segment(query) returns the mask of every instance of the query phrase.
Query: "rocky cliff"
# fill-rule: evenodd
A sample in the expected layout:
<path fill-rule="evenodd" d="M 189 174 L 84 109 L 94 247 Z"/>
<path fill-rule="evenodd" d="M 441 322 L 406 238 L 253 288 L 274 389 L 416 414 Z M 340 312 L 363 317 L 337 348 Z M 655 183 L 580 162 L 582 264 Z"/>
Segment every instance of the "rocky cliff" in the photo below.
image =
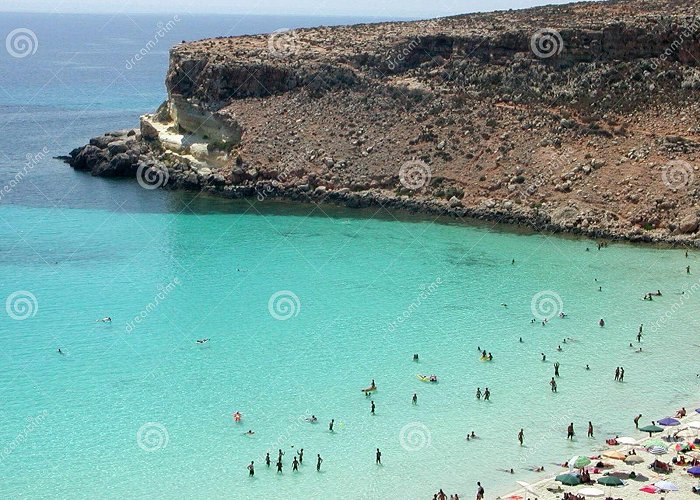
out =
<path fill-rule="evenodd" d="M 536 228 L 651 241 L 698 242 L 700 187 L 700 0 L 620 0 L 451 17 L 415 22 L 388 23 L 282 31 L 266 35 L 211 39 L 177 45 L 172 50 L 167 78 L 168 99 L 154 114 L 142 116 L 140 130 L 102 136 L 71 152 L 70 165 L 97 175 L 137 177 L 144 186 L 203 190 L 229 197 L 285 198 L 359 206 L 373 205 L 526 224 Z"/>

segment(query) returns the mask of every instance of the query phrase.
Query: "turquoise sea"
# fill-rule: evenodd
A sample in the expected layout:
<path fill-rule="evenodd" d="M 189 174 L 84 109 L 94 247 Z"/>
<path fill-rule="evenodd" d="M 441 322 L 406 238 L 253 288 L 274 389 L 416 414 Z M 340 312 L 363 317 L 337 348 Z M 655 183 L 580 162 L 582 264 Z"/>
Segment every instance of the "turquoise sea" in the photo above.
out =
<path fill-rule="evenodd" d="M 201 195 L 143 190 L 137 183 L 90 178 L 52 159 L 106 130 L 134 126 L 139 114 L 153 109 L 164 98 L 165 46 L 129 72 L 122 65 L 166 18 L 64 16 L 59 23 L 38 15 L 2 15 L 0 33 L 27 26 L 38 35 L 37 53 L 20 59 L 0 54 L 0 184 L 7 186 L 31 156 L 49 150 L 0 201 L 0 498 L 208 498 L 329 499 L 430 498 L 438 488 L 470 497 L 481 480 L 488 499 L 514 489 L 516 480 L 534 481 L 543 476 L 525 470 L 541 464 L 554 473 L 554 462 L 602 448 L 605 439 L 618 434 L 637 436 L 631 419 L 640 412 L 645 424 L 698 401 L 700 266 L 697 252 L 615 244 L 597 251 L 595 242 L 511 231 L 490 225 L 407 216 L 376 209 L 358 211 L 322 206 L 212 199 Z M 218 18 L 183 18 L 171 37 L 176 40 L 349 20 Z M 275 462 L 280 447 L 285 453 L 283 475 L 263 464 L 266 450 Z M 291 456 L 302 447 L 305 459 L 298 473 L 291 470 Z M 549 389 L 555 361 L 561 363 L 557 394 Z M 367 398 L 360 390 L 375 379 L 379 390 Z M 493 362 L 480 362 L 477 346 L 494 354 Z M 475 399 L 476 387 L 492 391 L 490 401 Z M 417 373 L 438 375 L 438 384 L 420 382 Z M 616 366 L 625 367 L 624 383 L 612 381 Z M 569 421 L 576 425 L 576 440 L 564 439 Z M 642 295 L 659 288 L 664 296 L 643 302 Z M 584 437 L 589 419 L 595 427 L 594 439 Z M 518 429 L 525 428 L 525 447 L 517 445 Z M 257 473 L 250 479 L 246 466 L 254 459 Z M 381 448 L 383 466 L 375 465 L 375 448 Z M 316 453 L 324 458 L 320 473 L 315 472 Z M 635 340 L 640 322 L 645 326 L 641 344 Z M 242 423 L 231 419 L 235 410 L 243 413 Z M 531 319 L 552 317 L 546 326 Z M 480 439 L 463 439 L 474 430 Z"/>

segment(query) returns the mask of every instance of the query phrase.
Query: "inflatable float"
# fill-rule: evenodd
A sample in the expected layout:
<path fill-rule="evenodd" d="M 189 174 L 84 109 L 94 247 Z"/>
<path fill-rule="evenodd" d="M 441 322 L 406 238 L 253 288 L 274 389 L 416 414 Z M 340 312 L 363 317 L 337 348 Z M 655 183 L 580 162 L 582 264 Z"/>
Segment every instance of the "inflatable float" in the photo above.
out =
<path fill-rule="evenodd" d="M 417 378 L 423 382 L 431 382 L 435 383 L 439 381 L 435 375 L 429 375 L 431 376 L 420 374 L 416 374 Z"/>

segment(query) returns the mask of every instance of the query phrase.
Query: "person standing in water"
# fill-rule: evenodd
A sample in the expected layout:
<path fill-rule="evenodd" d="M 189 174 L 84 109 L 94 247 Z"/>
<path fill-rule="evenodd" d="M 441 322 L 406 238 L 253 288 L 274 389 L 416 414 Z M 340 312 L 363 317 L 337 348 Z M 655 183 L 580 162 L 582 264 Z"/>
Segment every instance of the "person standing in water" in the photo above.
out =
<path fill-rule="evenodd" d="M 374 415 L 375 413 L 375 404 L 373 400 L 371 402 L 371 414 Z"/>
<path fill-rule="evenodd" d="M 587 433 L 588 437 L 593 438 L 593 426 L 591 421 L 589 421 L 588 424 L 588 431 Z"/>
<path fill-rule="evenodd" d="M 620 377 L 620 367 L 617 367 L 615 371 L 614 381 L 618 381 Z"/>
<path fill-rule="evenodd" d="M 686 273 L 689 274 L 690 274 L 690 266 L 687 266 L 686 269 Z"/>
<path fill-rule="evenodd" d="M 317 472 L 320 472 L 321 462 L 322 464 L 323 460 L 320 456 L 320 454 L 317 454 L 317 464 L 316 466 Z"/>
<path fill-rule="evenodd" d="M 283 466 L 281 458 L 277 461 L 276 468 L 277 466 L 277 473 L 282 473 L 283 471 Z"/>
<path fill-rule="evenodd" d="M 477 491 L 476 500 L 483 500 L 484 498 L 485 491 L 483 487 L 480 482 L 477 482 L 477 487 L 478 487 Z"/>
<path fill-rule="evenodd" d="M 553 392 L 557 392 L 557 385 L 555 380 L 553 376 L 550 382 L 551 390 Z"/>
<path fill-rule="evenodd" d="M 555 362 L 554 365 L 554 371 L 555 377 L 559 377 L 559 369 L 560 365 L 559 362 Z"/>
<path fill-rule="evenodd" d="M 601 318 L 599 321 L 599 325 L 600 327 L 604 327 L 605 326 L 605 322 L 604 319 Z"/>
<path fill-rule="evenodd" d="M 298 468 L 299 462 L 296 456 L 295 456 L 292 463 L 293 467 L 292 471 L 298 471 Z"/>
<path fill-rule="evenodd" d="M 521 446 L 523 446 L 524 438 L 524 430 L 521 428 L 518 434 L 518 439 Z"/>
<path fill-rule="evenodd" d="M 572 421 L 567 428 L 567 439 L 569 439 L 573 440 L 574 434 L 574 426 Z"/>
<path fill-rule="evenodd" d="M 619 381 L 622 382 L 624 381 L 624 368 L 622 367 L 620 367 L 620 372 Z"/>
<path fill-rule="evenodd" d="M 635 428 L 638 429 L 639 427 L 639 420 L 641 419 L 642 415 L 643 414 L 638 414 L 634 419 Z"/>
<path fill-rule="evenodd" d="M 298 453 L 299 461 L 300 464 L 303 463 L 303 452 L 304 452 L 303 448 L 301 448 Z"/>
<path fill-rule="evenodd" d="M 278 461 L 280 461 L 281 463 L 282 458 L 285 453 L 280 449 L 278 451 Z"/>
<path fill-rule="evenodd" d="M 376 464 L 381 465 L 381 453 L 378 447 L 376 450 Z"/>
<path fill-rule="evenodd" d="M 265 463 L 266 461 L 266 466 L 269 468 L 271 464 L 271 461 L 269 452 L 266 453 Z"/>
<path fill-rule="evenodd" d="M 329 431 L 332 432 L 333 432 L 334 420 L 335 419 L 332 419 L 329 424 Z"/>
<path fill-rule="evenodd" d="M 487 386 L 484 391 L 484 398 L 487 402 L 490 398 L 490 392 Z"/>
<path fill-rule="evenodd" d="M 249 471 L 249 476 L 252 477 L 254 476 L 254 461 L 250 461 L 252 462 L 247 467 Z"/>
<path fill-rule="evenodd" d="M 543 363 L 544 362 L 546 361 L 546 355 L 543 353 L 541 353 Z"/>
<path fill-rule="evenodd" d="M 417 404 L 417 395 L 418 394 L 414 393 L 412 399 L 412 404 L 415 405 Z"/>
<path fill-rule="evenodd" d="M 476 395 L 477 399 L 481 400 L 481 392 L 480 388 L 477 388 Z"/>

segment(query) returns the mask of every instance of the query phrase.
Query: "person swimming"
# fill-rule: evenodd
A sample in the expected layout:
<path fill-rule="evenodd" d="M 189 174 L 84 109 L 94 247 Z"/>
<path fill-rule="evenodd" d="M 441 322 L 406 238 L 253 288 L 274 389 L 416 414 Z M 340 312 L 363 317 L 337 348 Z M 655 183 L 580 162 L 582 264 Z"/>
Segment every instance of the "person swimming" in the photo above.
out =
<path fill-rule="evenodd" d="M 419 356 L 418 354 L 414 354 L 413 357 L 413 361 L 417 361 L 419 360 Z"/>
<path fill-rule="evenodd" d="M 198 344 L 203 344 L 209 341 L 211 339 L 207 338 L 202 338 L 204 339 L 199 339 L 195 342 Z"/>
<path fill-rule="evenodd" d="M 600 327 L 604 327 L 605 326 L 605 322 L 604 319 L 601 318 L 599 321 L 599 325 Z"/>
<path fill-rule="evenodd" d="M 112 321 L 111 317 L 104 317 L 95 321 L 98 322 L 107 322 L 111 323 Z"/>
<path fill-rule="evenodd" d="M 543 363 L 545 360 L 546 362 L 546 355 L 543 353 L 541 353 Z"/>
<path fill-rule="evenodd" d="M 590 370 L 590 368 L 588 364 L 587 363 L 585 369 L 588 370 Z"/>
<path fill-rule="evenodd" d="M 249 430 L 243 434 L 248 435 L 254 435 L 255 433 L 254 431 L 250 430 Z"/>
<path fill-rule="evenodd" d="M 314 416 L 316 415 L 312 415 L 311 417 L 306 419 L 308 422 L 312 423 L 316 423 L 318 419 Z"/>

